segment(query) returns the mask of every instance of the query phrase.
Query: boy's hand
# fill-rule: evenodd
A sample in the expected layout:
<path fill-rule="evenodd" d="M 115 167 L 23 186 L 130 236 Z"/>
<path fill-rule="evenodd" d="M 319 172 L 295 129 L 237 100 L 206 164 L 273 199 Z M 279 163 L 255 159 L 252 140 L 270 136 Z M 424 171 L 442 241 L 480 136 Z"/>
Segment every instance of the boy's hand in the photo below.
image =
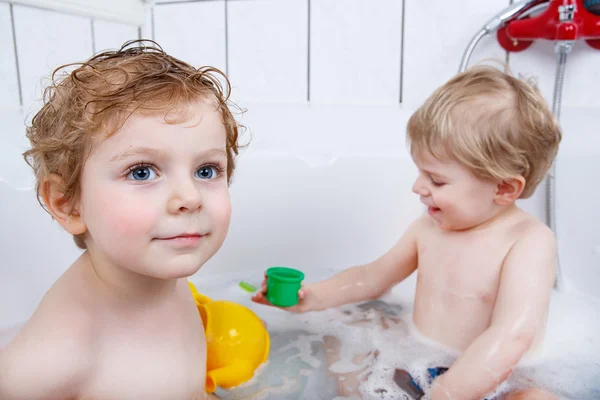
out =
<path fill-rule="evenodd" d="M 303 313 L 311 310 L 310 299 L 311 297 L 309 292 L 306 287 L 302 286 L 298 293 L 299 302 L 295 305 L 290 307 L 279 307 L 275 306 L 268 301 L 266 297 L 267 287 L 267 276 L 266 273 L 264 279 L 261 284 L 261 288 L 259 292 L 252 297 L 251 300 L 259 304 L 261 304 L 279 308 L 286 311 L 297 313 Z"/>

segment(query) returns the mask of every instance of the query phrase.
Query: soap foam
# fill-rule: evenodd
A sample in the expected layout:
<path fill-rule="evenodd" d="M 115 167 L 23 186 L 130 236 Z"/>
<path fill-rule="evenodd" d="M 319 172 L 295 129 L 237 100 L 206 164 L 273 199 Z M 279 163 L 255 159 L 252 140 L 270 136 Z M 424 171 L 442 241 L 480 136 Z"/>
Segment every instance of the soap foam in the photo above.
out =
<path fill-rule="evenodd" d="M 346 383 L 345 378 L 339 379 L 340 374 L 354 373 L 358 375 L 360 395 L 361 399 L 413 399 L 411 395 L 399 388 L 394 379 L 397 370 L 408 371 L 413 380 L 427 393 L 430 385 L 430 378 L 427 373 L 428 368 L 449 367 L 460 354 L 423 336 L 412 323 L 412 305 L 404 290 L 395 290 L 385 296 L 384 300 L 303 314 L 288 313 L 275 308 L 254 304 L 232 281 L 226 282 L 221 278 L 216 282 L 198 282 L 198 288 L 207 287 L 220 295 L 212 297 L 236 301 L 251 308 L 267 323 L 272 339 L 270 362 L 252 381 L 242 387 L 218 393 L 225 399 L 351 399 L 338 395 L 337 387 Z M 538 387 L 555 393 L 562 399 L 600 399 L 600 345 L 596 336 L 600 330 L 600 321 L 597 317 L 600 301 L 584 294 L 572 293 L 553 293 L 545 340 L 539 351 L 521 361 L 509 378 L 487 397 L 491 398 L 520 389 Z M 340 340 L 339 360 L 328 366 L 325 358 L 333 352 L 324 348 L 325 336 L 334 336 Z M 361 363 L 354 363 L 354 356 L 367 355 Z"/>

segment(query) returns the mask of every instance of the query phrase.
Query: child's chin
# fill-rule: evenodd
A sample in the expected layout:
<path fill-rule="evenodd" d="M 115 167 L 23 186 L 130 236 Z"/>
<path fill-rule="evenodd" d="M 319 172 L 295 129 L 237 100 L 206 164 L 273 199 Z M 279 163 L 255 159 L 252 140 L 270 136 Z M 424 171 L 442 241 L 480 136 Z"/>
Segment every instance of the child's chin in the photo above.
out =
<path fill-rule="evenodd" d="M 196 264 L 189 265 L 173 266 L 167 270 L 166 269 L 162 275 L 165 277 L 162 279 L 175 279 L 186 278 L 191 276 L 198 272 L 202 265 L 198 263 L 194 263 Z"/>
<path fill-rule="evenodd" d="M 155 266 L 151 271 L 147 271 L 145 275 L 149 276 L 153 278 L 165 280 L 171 280 L 175 279 L 186 278 L 195 274 L 199 270 L 203 263 L 197 262 L 188 262 L 184 263 L 180 262 L 176 263 L 172 262 L 170 263 L 165 263 L 159 266 Z"/>

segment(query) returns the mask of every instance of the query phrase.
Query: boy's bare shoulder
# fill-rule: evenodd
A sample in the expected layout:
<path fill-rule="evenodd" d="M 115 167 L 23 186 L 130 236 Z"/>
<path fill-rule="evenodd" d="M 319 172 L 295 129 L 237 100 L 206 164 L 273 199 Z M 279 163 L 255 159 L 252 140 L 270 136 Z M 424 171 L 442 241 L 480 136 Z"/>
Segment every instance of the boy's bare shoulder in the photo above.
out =
<path fill-rule="evenodd" d="M 424 214 L 413 221 L 409 226 L 407 233 L 415 239 L 417 243 L 421 243 L 423 241 L 427 241 L 431 239 L 433 234 L 435 236 L 439 230 L 435 222 L 428 214 Z"/>
<path fill-rule="evenodd" d="M 93 318 L 82 308 L 72 302 L 66 302 L 64 297 L 50 291 L 44 298 L 31 318 L 8 346 L 0 351 L 0 398 L 4 400 L 32 398 L 38 399 L 73 398 L 85 382 L 91 371 L 94 358 L 95 340 Z"/>
<path fill-rule="evenodd" d="M 431 230 L 436 227 L 435 223 L 431 217 L 427 213 L 419 217 L 412 222 L 409 226 L 409 231 L 416 235 Z"/>
<path fill-rule="evenodd" d="M 536 218 L 524 212 L 524 216 L 517 221 L 511 228 L 509 233 L 514 239 L 504 264 L 504 270 L 508 272 L 518 270 L 519 274 L 511 274 L 517 279 L 522 279 L 522 273 L 531 273 L 537 276 L 548 276 L 548 282 L 553 281 L 555 276 L 557 252 L 557 244 L 555 236 L 552 230 L 545 224 Z"/>
<path fill-rule="evenodd" d="M 516 238 L 517 242 L 534 242 L 550 246 L 556 246 L 556 240 L 553 231 L 544 223 L 535 217 L 523 211 L 520 216 L 511 227 L 511 235 Z"/>

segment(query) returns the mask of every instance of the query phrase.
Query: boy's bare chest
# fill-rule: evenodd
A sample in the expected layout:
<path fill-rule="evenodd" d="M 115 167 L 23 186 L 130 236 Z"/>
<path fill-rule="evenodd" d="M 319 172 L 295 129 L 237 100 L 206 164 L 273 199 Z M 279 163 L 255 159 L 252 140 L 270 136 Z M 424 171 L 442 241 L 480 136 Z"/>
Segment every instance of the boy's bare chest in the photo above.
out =
<path fill-rule="evenodd" d="M 170 321 L 170 326 L 165 325 L 153 327 L 149 326 L 123 331 L 119 330 L 110 335 L 112 340 L 99 344 L 97 366 L 93 368 L 95 372 L 90 380 L 88 396 L 93 399 L 161 399 L 204 400 L 204 394 L 206 359 L 206 341 L 200 320 L 191 323 Z"/>
<path fill-rule="evenodd" d="M 433 339 L 456 349 L 464 349 L 488 327 L 498 292 L 502 264 L 510 246 L 502 244 L 496 240 L 485 238 L 468 237 L 466 241 L 461 238 L 450 238 L 453 240 L 430 240 L 419 246 L 417 291 L 415 300 L 414 321 L 421 332 Z"/>
<path fill-rule="evenodd" d="M 437 293 L 459 294 L 466 298 L 474 296 L 487 303 L 495 298 L 503 262 L 510 247 L 510 243 L 501 241 L 494 237 L 485 237 L 479 238 L 471 236 L 462 238 L 439 238 L 419 247 L 419 279 L 436 291 Z"/>

